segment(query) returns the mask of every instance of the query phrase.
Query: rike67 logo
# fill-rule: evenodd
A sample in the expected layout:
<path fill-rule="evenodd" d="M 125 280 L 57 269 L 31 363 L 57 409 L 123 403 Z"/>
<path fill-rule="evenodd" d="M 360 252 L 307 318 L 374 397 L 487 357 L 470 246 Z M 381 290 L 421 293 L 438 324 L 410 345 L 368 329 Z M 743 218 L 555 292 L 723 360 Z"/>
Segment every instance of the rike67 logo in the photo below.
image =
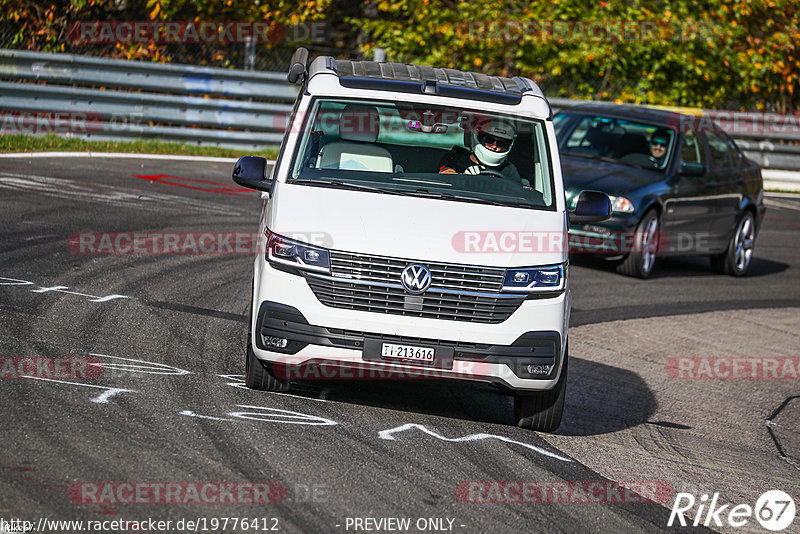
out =
<path fill-rule="evenodd" d="M 792 524 L 796 513 L 795 503 L 791 496 L 780 490 L 771 490 L 762 494 L 757 500 L 754 507 L 747 504 L 740 504 L 733 506 L 731 504 L 719 505 L 719 493 L 714 493 L 710 500 L 707 494 L 701 495 L 698 501 L 692 493 L 677 493 L 672 507 L 667 526 L 671 527 L 677 522 L 681 527 L 702 525 L 708 527 L 713 525 L 722 527 L 725 520 L 730 527 L 743 527 L 754 517 L 763 528 L 775 532 L 782 531 Z M 697 507 L 692 523 L 686 518 L 685 513 L 691 513 L 696 503 Z"/>

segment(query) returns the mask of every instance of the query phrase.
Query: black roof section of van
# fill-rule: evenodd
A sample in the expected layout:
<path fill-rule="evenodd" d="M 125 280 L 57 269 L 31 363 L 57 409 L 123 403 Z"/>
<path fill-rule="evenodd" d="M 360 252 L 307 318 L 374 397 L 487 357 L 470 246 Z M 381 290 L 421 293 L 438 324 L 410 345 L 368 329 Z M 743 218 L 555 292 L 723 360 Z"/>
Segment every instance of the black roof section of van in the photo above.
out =
<path fill-rule="evenodd" d="M 345 60 L 328 57 L 324 59 L 326 68 L 335 72 L 342 86 L 346 87 L 410 93 L 423 93 L 456 98 L 463 98 L 512 105 L 519 104 L 524 93 L 530 93 L 534 96 L 545 98 L 538 86 L 530 79 L 519 77 L 508 78 L 452 69 L 396 63 Z M 312 64 L 312 73 L 316 70 Z"/>

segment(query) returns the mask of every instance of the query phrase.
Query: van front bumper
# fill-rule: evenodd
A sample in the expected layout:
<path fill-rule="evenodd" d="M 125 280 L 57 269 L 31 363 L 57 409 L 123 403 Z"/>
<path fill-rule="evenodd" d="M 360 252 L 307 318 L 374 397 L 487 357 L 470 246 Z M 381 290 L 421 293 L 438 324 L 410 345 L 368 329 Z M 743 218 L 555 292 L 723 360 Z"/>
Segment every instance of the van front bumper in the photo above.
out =
<path fill-rule="evenodd" d="M 568 318 L 568 292 L 550 298 L 525 301 L 508 319 L 496 325 L 403 316 L 334 308 L 324 305 L 316 298 L 303 277 L 275 269 L 265 262 L 260 267 L 266 270 L 254 295 L 258 305 L 251 324 L 254 353 L 259 360 L 269 363 L 287 378 L 429 378 L 458 379 L 491 383 L 514 390 L 547 390 L 555 385 L 560 374 L 566 342 L 561 332 L 565 332 Z M 434 362 L 388 359 L 381 356 L 382 343 L 388 343 L 434 349 Z M 313 370 L 315 366 L 351 370 L 327 375 Z M 278 347 L 267 338 L 286 340 L 285 346 Z"/>

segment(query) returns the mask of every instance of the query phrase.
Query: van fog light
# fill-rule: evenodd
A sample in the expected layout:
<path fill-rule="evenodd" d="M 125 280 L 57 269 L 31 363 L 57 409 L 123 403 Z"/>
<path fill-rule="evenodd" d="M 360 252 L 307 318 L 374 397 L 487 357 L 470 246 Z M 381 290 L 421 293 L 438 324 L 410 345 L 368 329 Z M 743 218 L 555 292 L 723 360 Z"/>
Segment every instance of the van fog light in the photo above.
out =
<path fill-rule="evenodd" d="M 528 365 L 527 368 L 528 373 L 535 375 L 546 375 L 550 373 L 551 367 L 550 365 Z"/>
<path fill-rule="evenodd" d="M 264 336 L 263 339 L 265 345 L 269 347 L 280 348 L 286 348 L 288 344 L 288 340 L 284 338 L 268 336 Z"/>

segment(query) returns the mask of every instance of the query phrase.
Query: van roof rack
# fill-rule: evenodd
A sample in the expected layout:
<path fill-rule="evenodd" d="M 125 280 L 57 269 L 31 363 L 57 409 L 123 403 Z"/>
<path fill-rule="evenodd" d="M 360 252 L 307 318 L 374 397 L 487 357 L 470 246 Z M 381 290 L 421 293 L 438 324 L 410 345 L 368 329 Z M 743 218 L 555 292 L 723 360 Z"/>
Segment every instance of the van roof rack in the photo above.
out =
<path fill-rule="evenodd" d="M 454 69 L 405 64 L 337 59 L 327 56 L 321 56 L 314 60 L 309 69 L 309 78 L 323 72 L 337 74 L 341 84 L 346 87 L 410 93 L 425 93 L 448 97 L 487 101 L 496 103 L 514 105 L 519 103 L 523 94 L 527 93 L 544 99 L 544 95 L 536 83 L 527 78 L 490 76 L 482 73 L 462 71 Z"/>

